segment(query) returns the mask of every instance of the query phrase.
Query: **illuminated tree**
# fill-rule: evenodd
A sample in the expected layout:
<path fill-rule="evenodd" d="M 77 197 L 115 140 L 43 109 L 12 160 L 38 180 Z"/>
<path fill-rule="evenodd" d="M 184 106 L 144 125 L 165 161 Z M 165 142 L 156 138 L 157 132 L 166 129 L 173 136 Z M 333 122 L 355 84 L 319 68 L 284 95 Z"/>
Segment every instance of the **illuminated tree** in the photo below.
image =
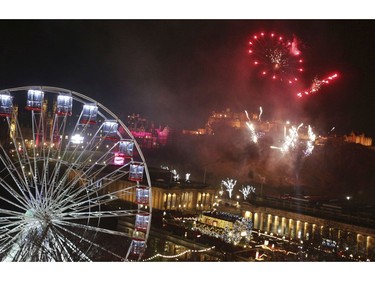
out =
<path fill-rule="evenodd" d="M 246 187 L 242 186 L 242 190 L 241 188 L 240 191 L 243 195 L 244 196 L 244 200 L 246 200 L 248 196 L 249 196 L 251 192 L 255 193 L 255 188 L 252 186 L 247 185 Z"/>
<path fill-rule="evenodd" d="M 226 188 L 226 192 L 227 190 L 229 194 L 229 198 L 233 197 L 232 196 L 232 193 L 233 189 L 237 182 L 237 180 L 227 178 L 227 180 L 222 180 L 221 184 L 225 186 Z"/>

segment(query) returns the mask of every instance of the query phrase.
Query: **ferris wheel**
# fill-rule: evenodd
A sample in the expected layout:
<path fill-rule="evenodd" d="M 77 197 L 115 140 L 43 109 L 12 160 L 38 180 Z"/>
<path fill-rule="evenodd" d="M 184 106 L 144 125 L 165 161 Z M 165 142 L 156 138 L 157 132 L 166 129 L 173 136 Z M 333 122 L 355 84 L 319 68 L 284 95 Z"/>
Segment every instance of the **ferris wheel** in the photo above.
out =
<path fill-rule="evenodd" d="M 150 178 L 145 160 L 139 146 L 130 131 L 119 118 L 104 106 L 83 94 L 60 88 L 43 86 L 31 86 L 0 90 L 0 260 L 5 261 L 131 261 L 140 260 L 144 254 L 150 229 L 152 208 L 151 203 L 151 187 Z"/>

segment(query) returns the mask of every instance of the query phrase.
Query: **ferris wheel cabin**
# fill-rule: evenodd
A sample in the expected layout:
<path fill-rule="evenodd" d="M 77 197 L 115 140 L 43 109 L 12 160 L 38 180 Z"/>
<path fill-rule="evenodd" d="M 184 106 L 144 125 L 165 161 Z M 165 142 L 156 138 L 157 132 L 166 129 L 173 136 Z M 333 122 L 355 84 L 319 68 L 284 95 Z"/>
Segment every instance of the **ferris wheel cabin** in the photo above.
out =
<path fill-rule="evenodd" d="M 117 140 L 119 139 L 118 132 L 118 125 L 117 121 L 108 120 L 104 122 L 102 127 L 102 131 L 104 135 L 107 140 Z"/>
<path fill-rule="evenodd" d="M 95 104 L 85 104 L 83 107 L 80 123 L 85 124 L 95 124 L 97 120 L 98 108 L 99 107 Z"/>
<path fill-rule="evenodd" d="M 72 115 L 72 111 L 73 99 L 71 95 L 67 94 L 59 94 L 57 98 L 56 110 L 56 114 L 58 115 L 65 116 L 70 116 Z"/>
<path fill-rule="evenodd" d="M 26 106 L 27 111 L 28 110 L 41 111 L 43 103 L 44 93 L 44 92 L 40 90 L 36 90 L 30 89 L 32 90 L 28 90 Z"/>
<path fill-rule="evenodd" d="M 134 146 L 134 142 L 131 140 L 120 140 L 118 144 L 118 150 L 115 154 L 114 159 L 114 165 L 124 165 L 127 159 L 131 159 L 133 156 Z"/>
<path fill-rule="evenodd" d="M 136 215 L 135 224 L 135 228 L 137 231 L 141 231 L 143 232 L 147 231 L 150 221 L 150 214 L 148 213 L 141 213 L 143 214 L 138 214 Z"/>
<path fill-rule="evenodd" d="M 150 191 L 149 187 L 143 186 L 137 186 L 136 189 L 136 196 L 135 203 L 137 204 L 148 205 L 149 203 Z"/>
<path fill-rule="evenodd" d="M 13 109 L 13 97 L 9 94 L 11 93 L 4 92 L 6 93 L 0 93 L 0 116 L 10 117 L 12 115 Z"/>
<path fill-rule="evenodd" d="M 146 247 L 146 243 L 144 239 L 137 238 L 133 238 L 130 248 L 130 257 L 138 257 L 144 254 Z"/>
<path fill-rule="evenodd" d="M 134 146 L 134 142 L 130 140 L 121 140 L 119 143 L 119 156 L 122 156 L 126 158 L 131 158 L 133 155 Z"/>
<path fill-rule="evenodd" d="M 130 167 L 129 174 L 129 178 L 127 178 L 131 181 L 142 181 L 143 178 L 144 166 L 139 164 L 131 164 Z"/>

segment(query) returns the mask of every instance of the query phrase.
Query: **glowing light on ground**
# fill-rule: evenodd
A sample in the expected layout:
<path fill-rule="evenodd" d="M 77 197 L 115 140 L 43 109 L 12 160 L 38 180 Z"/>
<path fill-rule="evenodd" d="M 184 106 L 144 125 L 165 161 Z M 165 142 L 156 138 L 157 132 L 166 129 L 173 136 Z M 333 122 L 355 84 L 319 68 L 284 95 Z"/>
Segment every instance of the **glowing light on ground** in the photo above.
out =
<path fill-rule="evenodd" d="M 157 253 L 157 254 L 147 259 L 141 260 L 144 261 L 150 261 L 154 259 L 159 257 L 169 259 L 174 259 L 184 255 L 188 253 L 201 253 L 209 251 L 214 249 L 216 247 L 214 246 L 200 250 L 193 250 L 189 249 L 182 252 L 178 254 L 174 255 L 165 255 Z"/>

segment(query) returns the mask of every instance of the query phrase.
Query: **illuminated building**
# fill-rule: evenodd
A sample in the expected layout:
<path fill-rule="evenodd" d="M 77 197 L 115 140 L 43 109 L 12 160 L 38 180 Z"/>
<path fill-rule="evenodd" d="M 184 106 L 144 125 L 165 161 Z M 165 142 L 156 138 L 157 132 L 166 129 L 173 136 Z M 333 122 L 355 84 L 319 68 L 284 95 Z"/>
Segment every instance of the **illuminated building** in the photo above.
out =
<path fill-rule="evenodd" d="M 352 132 L 348 135 L 345 135 L 344 137 L 344 141 L 346 142 L 359 144 L 365 146 L 371 147 L 372 145 L 372 138 L 370 137 L 366 137 L 365 134 L 356 135 L 354 132 Z"/>
<path fill-rule="evenodd" d="M 152 188 L 152 208 L 159 210 L 170 210 L 192 212 L 207 210 L 211 210 L 214 205 L 214 200 L 217 189 L 206 184 L 182 180 L 180 181 L 175 181 L 171 178 L 170 171 L 150 169 Z M 122 188 L 135 184 L 125 179 L 121 179 L 109 186 L 105 189 L 104 193 L 110 193 L 120 188 Z M 130 197 L 135 195 L 133 194 L 124 194 L 118 199 L 132 202 L 136 199 Z"/>
<path fill-rule="evenodd" d="M 133 114 L 128 116 L 127 117 L 127 122 L 126 124 L 129 129 L 139 145 L 143 148 L 147 148 L 151 149 L 161 147 L 159 146 L 164 146 L 168 143 L 170 135 L 171 129 L 168 125 L 163 128 L 159 127 L 160 128 L 155 128 L 154 124 L 146 119 L 142 117 L 138 114 Z"/>
<path fill-rule="evenodd" d="M 224 111 L 219 112 L 213 111 L 212 113 L 208 118 L 204 128 L 200 128 L 196 130 L 183 130 L 182 133 L 186 135 L 210 135 L 215 134 L 215 130 L 220 127 L 224 126 L 236 129 L 247 129 L 247 123 L 249 119 L 254 122 L 258 132 L 268 132 L 274 127 L 278 125 L 276 123 L 272 123 L 265 121 L 261 121 L 258 114 L 252 113 L 248 118 L 245 112 L 233 112 L 228 108 Z"/>

